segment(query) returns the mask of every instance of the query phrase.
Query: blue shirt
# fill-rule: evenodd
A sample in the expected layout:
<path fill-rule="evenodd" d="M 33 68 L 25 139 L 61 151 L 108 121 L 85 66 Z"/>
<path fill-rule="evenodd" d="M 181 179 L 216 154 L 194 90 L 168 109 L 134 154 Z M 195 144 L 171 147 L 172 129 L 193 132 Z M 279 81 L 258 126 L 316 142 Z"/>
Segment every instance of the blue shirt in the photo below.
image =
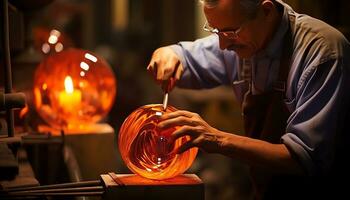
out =
<path fill-rule="evenodd" d="M 279 0 L 277 2 L 283 6 L 283 14 L 281 22 L 276 32 L 266 48 L 251 58 L 252 68 L 251 80 L 253 94 L 259 94 L 271 90 L 273 85 L 277 78 L 281 55 L 284 36 L 287 31 L 292 31 L 293 47 L 290 70 L 288 77 L 285 102 L 291 114 L 288 120 L 285 134 L 281 137 L 281 141 L 296 155 L 301 164 L 310 174 L 327 173 L 333 163 L 335 156 L 335 150 L 334 145 L 339 135 L 345 133 L 345 111 L 349 111 L 350 93 L 350 79 L 349 75 L 350 61 L 350 48 L 349 43 L 341 33 L 334 28 L 319 20 L 303 14 L 299 14 L 286 4 Z M 228 85 L 232 86 L 237 99 L 242 103 L 244 93 L 248 90 L 247 82 L 242 76 L 242 61 L 234 51 L 219 49 L 218 35 L 213 35 L 191 42 L 181 42 L 171 47 L 179 57 L 184 67 L 184 72 L 177 86 L 192 89 L 211 88 L 221 85 Z M 295 15 L 295 25 L 292 30 L 288 29 L 290 15 Z"/>

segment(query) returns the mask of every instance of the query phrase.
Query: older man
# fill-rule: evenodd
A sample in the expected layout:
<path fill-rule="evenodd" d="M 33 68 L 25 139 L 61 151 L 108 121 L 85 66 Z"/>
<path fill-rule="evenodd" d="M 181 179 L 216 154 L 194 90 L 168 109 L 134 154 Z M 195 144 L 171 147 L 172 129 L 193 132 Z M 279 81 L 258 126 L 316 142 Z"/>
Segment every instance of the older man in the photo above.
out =
<path fill-rule="evenodd" d="M 191 136 L 191 141 L 178 148 L 179 153 L 196 146 L 208 152 L 223 154 L 242 161 L 250 165 L 257 199 L 292 199 L 308 197 L 314 198 L 343 191 L 338 179 L 347 177 L 349 169 L 347 163 L 350 156 L 346 155 L 349 138 L 345 124 L 349 122 L 350 82 L 350 44 L 340 32 L 323 22 L 306 15 L 298 14 L 289 6 L 280 0 L 204 0 L 203 9 L 207 19 L 203 29 L 214 34 L 192 42 L 181 42 L 175 45 L 160 48 L 155 51 L 147 69 L 159 83 L 168 83 L 165 89 L 170 91 L 174 86 L 197 89 L 215 87 L 221 85 L 231 85 L 237 98 L 241 102 L 246 135 L 223 132 L 207 124 L 198 114 L 183 110 L 164 115 L 159 127 L 164 129 L 174 126 L 182 126 L 172 135 L 175 139 L 185 135 Z"/>

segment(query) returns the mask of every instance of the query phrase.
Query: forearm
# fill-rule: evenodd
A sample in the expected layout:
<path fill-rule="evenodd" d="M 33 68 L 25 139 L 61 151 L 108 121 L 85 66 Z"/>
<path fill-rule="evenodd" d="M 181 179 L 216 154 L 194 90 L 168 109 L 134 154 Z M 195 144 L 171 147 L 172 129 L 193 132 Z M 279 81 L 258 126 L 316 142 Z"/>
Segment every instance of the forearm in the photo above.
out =
<path fill-rule="evenodd" d="M 269 143 L 265 141 L 237 135 L 228 133 L 224 133 L 225 136 L 221 138 L 222 141 L 218 142 L 221 144 L 223 151 L 222 153 L 235 159 L 238 159 L 247 164 L 251 166 L 261 167 L 276 173 L 293 174 L 300 174 L 304 172 L 301 167 L 292 155 L 284 144 L 275 144 Z"/>
<path fill-rule="evenodd" d="M 231 53 L 226 52 L 220 49 L 218 45 L 218 38 L 213 35 L 191 42 L 181 42 L 176 45 L 169 46 L 177 55 L 183 66 L 184 70 L 180 80 L 177 82 L 177 86 L 181 88 L 200 89 L 209 88 L 213 88 L 222 85 L 226 85 L 231 83 L 231 79 L 232 73 L 227 70 L 229 68 L 234 68 L 238 63 L 238 59 L 236 55 Z"/>

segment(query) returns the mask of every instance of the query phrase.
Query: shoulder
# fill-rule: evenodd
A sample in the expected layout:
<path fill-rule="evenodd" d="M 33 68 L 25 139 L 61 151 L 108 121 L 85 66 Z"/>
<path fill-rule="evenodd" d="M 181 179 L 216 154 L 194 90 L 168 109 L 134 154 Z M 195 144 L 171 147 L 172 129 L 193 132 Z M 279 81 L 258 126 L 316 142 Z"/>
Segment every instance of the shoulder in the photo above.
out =
<path fill-rule="evenodd" d="M 343 57 L 347 54 L 349 54 L 349 43 L 342 33 L 335 28 L 324 22 L 318 19 L 302 14 L 296 14 L 296 18 L 294 28 L 294 47 L 306 56 L 305 58 L 309 58 L 315 62 L 314 64 L 322 64 L 322 62 L 326 62 L 330 59 L 338 59 Z"/>
<path fill-rule="evenodd" d="M 349 67 L 350 47 L 349 43 L 342 33 L 335 28 L 322 21 L 306 15 L 294 13 L 295 15 L 295 22 L 292 30 L 293 34 L 293 56 L 289 83 L 292 87 L 289 94 L 295 97 L 305 87 L 309 80 L 314 76 L 314 81 L 316 77 L 315 75 L 316 69 L 319 73 L 322 72 L 322 77 L 326 77 L 336 72 L 340 72 L 339 77 L 341 74 L 348 76 L 347 72 Z"/>
<path fill-rule="evenodd" d="M 342 33 L 335 28 L 320 20 L 307 15 L 295 13 L 295 21 L 293 30 L 293 49 L 294 47 L 293 57 L 294 65 L 298 67 L 299 75 L 303 77 L 308 77 L 316 69 L 323 66 L 327 66 L 332 63 L 333 63 L 332 67 L 341 68 L 349 67 L 345 63 L 349 63 L 348 58 L 350 55 L 350 47 L 349 43 Z M 300 81 L 298 85 L 300 85 Z"/>

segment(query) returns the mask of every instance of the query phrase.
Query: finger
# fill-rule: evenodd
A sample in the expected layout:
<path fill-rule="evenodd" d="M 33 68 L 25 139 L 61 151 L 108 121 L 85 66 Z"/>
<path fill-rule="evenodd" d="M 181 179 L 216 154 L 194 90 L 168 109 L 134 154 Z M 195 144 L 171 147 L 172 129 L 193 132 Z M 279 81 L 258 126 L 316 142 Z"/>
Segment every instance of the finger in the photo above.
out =
<path fill-rule="evenodd" d="M 179 116 L 177 117 L 165 120 L 162 120 L 162 121 L 158 123 L 158 127 L 162 129 L 165 129 L 171 127 L 178 126 L 189 125 L 193 125 L 192 122 L 191 118 L 189 118 L 185 116 Z"/>
<path fill-rule="evenodd" d="M 177 80 L 176 81 L 175 75 L 176 77 L 176 72 L 178 71 L 179 63 L 180 63 L 177 59 L 177 62 L 176 62 L 174 70 L 172 72 L 171 77 L 170 77 L 168 82 L 167 85 L 167 91 L 171 91 L 174 87 Z"/>
<path fill-rule="evenodd" d="M 179 81 L 181 77 L 183 72 L 183 67 L 181 63 L 180 62 L 175 73 L 175 76 L 174 77 L 177 82 L 178 79 Z"/>
<path fill-rule="evenodd" d="M 170 113 L 164 113 L 160 118 L 161 120 L 165 120 L 178 117 L 181 116 L 189 117 L 190 118 L 194 116 L 196 114 L 188 111 L 182 110 L 178 110 Z"/>
<path fill-rule="evenodd" d="M 161 81 L 164 80 L 164 70 L 162 66 L 161 68 L 161 65 L 157 63 L 155 63 L 154 66 L 157 70 L 156 71 L 156 79 L 157 81 Z"/>
<path fill-rule="evenodd" d="M 164 68 L 163 80 L 162 87 L 163 91 L 168 92 L 172 90 L 174 86 L 176 81 L 174 75 L 175 77 L 176 72 L 178 68 L 179 62 L 179 60 L 177 59 L 172 58 L 171 60 L 167 62 Z"/>
<path fill-rule="evenodd" d="M 189 141 L 180 146 L 176 151 L 177 154 L 179 154 L 183 153 L 191 148 L 195 147 L 194 141 L 192 140 Z"/>
<path fill-rule="evenodd" d="M 196 128 L 191 126 L 184 126 L 180 128 L 172 133 L 171 138 L 171 140 L 175 141 L 175 140 L 184 136 L 189 136 L 193 138 L 198 136 L 197 135 Z"/>
<path fill-rule="evenodd" d="M 158 59 L 156 59 L 153 57 L 152 57 L 147 67 L 147 70 L 150 71 L 155 71 L 156 69 L 156 65 L 158 61 Z"/>
<path fill-rule="evenodd" d="M 157 70 L 156 65 L 157 65 L 155 61 L 151 61 L 147 67 L 147 70 L 151 76 L 152 76 L 154 80 L 156 80 Z"/>
<path fill-rule="evenodd" d="M 175 76 L 175 74 L 179 64 L 179 60 L 177 59 L 172 58 L 171 60 L 166 63 L 165 68 L 164 75 L 164 79 L 167 80 Z"/>
<path fill-rule="evenodd" d="M 153 64 L 154 64 L 153 60 L 151 60 L 146 69 L 148 70 L 146 71 L 153 71 L 153 67 L 154 69 Z"/>

